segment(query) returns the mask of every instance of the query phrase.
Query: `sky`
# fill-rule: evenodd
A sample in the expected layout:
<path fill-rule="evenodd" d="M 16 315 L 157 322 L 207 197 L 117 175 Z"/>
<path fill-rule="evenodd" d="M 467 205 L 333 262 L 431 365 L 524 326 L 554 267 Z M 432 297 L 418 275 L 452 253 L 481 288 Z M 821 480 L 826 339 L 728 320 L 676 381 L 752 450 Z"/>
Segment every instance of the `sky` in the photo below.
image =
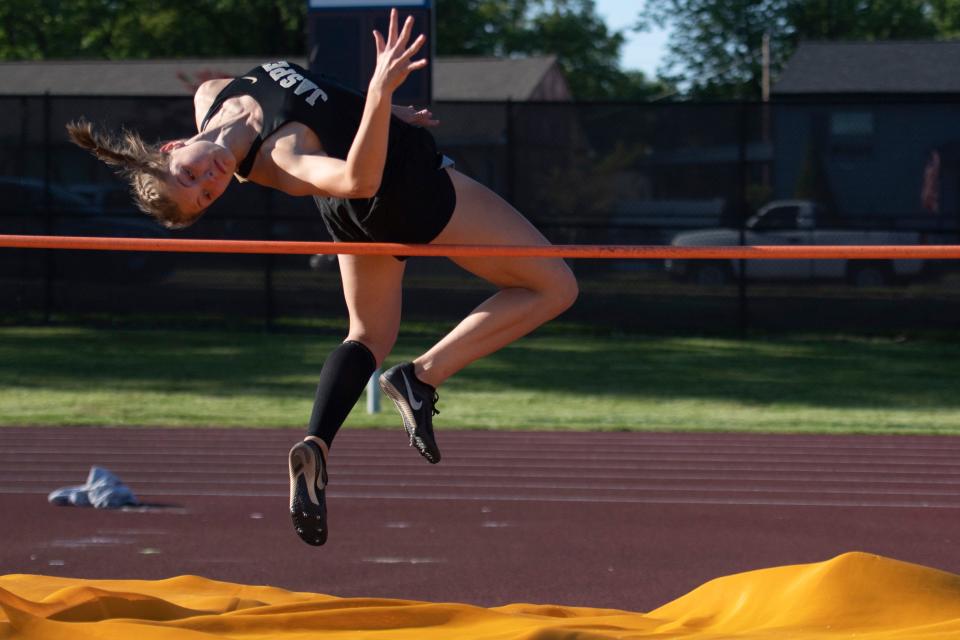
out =
<path fill-rule="evenodd" d="M 641 70 L 649 77 L 654 77 L 664 51 L 668 35 L 667 31 L 650 31 L 641 33 L 625 30 L 627 42 L 622 50 L 621 67 L 626 70 Z M 595 0 L 597 13 L 603 18 L 610 30 L 620 30 L 631 26 L 635 23 L 643 4 L 643 0 Z"/>

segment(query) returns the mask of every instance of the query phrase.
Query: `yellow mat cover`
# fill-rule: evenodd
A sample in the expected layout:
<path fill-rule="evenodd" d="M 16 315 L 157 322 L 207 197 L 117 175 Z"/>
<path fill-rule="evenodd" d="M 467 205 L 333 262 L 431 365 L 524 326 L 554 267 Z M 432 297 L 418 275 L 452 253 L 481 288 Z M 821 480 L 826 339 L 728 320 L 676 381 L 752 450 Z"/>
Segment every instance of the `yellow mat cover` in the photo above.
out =
<path fill-rule="evenodd" d="M 460 604 L 365 598 L 343 598 L 213 581 L 190 575 L 158 581 L 86 580 L 21 574 L 0 576 L 0 637 L 30 640 L 195 640 L 216 638 L 293 640 L 311 638 L 417 640 L 443 639 L 472 640 L 556 640 L 622 638 L 777 638 L 878 640 L 887 638 L 960 639 L 960 576 L 871 554 L 849 553 L 821 563 L 763 569 L 713 580 L 684 596 L 649 613 L 577 607 L 519 604 L 488 608 Z"/>

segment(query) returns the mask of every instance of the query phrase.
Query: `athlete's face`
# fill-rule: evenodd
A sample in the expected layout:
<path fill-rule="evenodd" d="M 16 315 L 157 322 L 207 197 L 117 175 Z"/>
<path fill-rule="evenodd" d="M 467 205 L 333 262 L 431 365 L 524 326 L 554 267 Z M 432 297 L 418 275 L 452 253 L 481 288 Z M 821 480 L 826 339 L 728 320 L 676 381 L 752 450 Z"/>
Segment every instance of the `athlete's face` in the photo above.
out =
<path fill-rule="evenodd" d="M 167 143 L 160 148 L 169 154 L 169 164 L 170 174 L 166 181 L 168 196 L 176 202 L 183 213 L 189 217 L 200 213 L 216 200 L 226 189 L 236 168 L 236 160 L 227 148 L 208 141 L 185 141 L 180 140 Z"/>

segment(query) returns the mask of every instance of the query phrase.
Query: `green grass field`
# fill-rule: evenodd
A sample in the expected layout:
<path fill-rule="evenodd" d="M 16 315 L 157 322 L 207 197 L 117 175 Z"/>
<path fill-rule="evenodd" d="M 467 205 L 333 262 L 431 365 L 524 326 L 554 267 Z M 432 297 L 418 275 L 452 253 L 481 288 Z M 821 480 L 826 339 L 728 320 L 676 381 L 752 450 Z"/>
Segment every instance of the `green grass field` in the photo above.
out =
<path fill-rule="evenodd" d="M 438 428 L 614 430 L 700 430 L 847 433 L 853 432 L 960 433 L 960 346 L 954 342 L 825 337 L 739 340 L 680 337 L 595 336 L 553 330 L 531 336 L 467 368 L 442 387 Z M 109 425 L 302 427 L 309 416 L 315 384 L 324 356 L 339 340 L 333 336 L 292 333 L 117 330 L 51 327 L 0 327 L 0 425 Z M 429 344 L 428 334 L 439 333 L 440 327 L 407 328 L 388 364 L 411 358 Z M 379 415 L 366 415 L 362 400 L 349 418 L 348 425 L 397 428 L 398 418 L 387 399 Z"/>

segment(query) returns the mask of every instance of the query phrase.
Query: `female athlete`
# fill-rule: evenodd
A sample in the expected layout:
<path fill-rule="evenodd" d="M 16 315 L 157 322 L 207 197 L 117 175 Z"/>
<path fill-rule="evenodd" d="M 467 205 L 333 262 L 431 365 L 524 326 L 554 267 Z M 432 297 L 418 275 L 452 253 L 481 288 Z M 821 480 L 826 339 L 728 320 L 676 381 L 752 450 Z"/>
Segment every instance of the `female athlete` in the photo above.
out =
<path fill-rule="evenodd" d="M 372 32 L 378 58 L 366 94 L 355 92 L 286 61 L 268 62 L 235 79 L 209 80 L 194 95 L 197 135 L 151 147 L 129 130 L 116 138 L 96 132 L 90 123 L 81 120 L 67 126 L 72 139 L 129 178 L 138 206 L 170 229 L 194 223 L 228 186 L 233 176 L 296 196 L 312 196 L 334 241 L 352 242 L 545 245 L 549 242 L 515 209 L 484 186 L 454 169 L 424 127 L 437 124 L 430 112 L 392 107 L 392 95 L 409 74 L 426 66 L 426 59 L 412 60 L 426 40 L 422 34 L 411 41 L 412 17 L 401 26 L 393 9 L 386 36 Z M 495 285 L 499 289 L 421 356 L 388 369 L 378 380 L 399 411 L 411 444 L 432 464 L 441 458 L 433 430 L 437 387 L 468 364 L 516 340 L 567 309 L 578 295 L 576 280 L 564 260 L 540 258 L 456 257 L 454 263 Z M 294 445 L 289 455 L 291 517 L 297 533 L 307 543 L 320 546 L 327 540 L 326 488 L 328 448 L 371 376 L 390 352 L 399 334 L 404 260 L 389 256 L 339 255 L 338 260 L 350 320 L 346 340 L 330 354 L 323 365 L 305 440 Z"/>

